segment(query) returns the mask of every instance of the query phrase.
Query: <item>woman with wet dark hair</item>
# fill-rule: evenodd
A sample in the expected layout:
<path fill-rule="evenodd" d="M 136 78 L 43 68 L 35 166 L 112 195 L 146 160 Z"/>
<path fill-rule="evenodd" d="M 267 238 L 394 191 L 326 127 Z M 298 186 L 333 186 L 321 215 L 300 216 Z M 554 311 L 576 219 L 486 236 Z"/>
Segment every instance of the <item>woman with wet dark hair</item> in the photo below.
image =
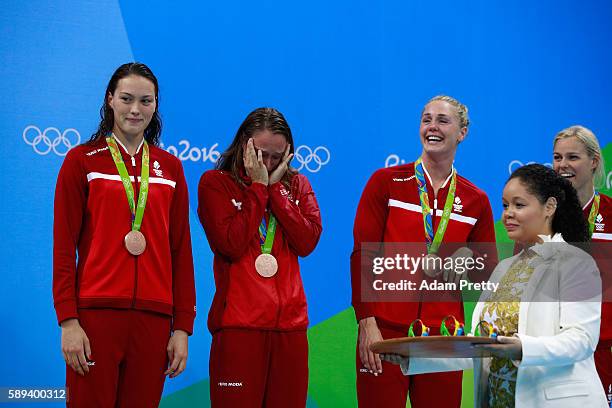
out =
<path fill-rule="evenodd" d="M 298 259 L 311 253 L 317 244 L 322 230 L 320 211 L 313 191 L 306 177 L 290 167 L 293 149 L 293 138 L 288 123 L 280 112 L 272 108 L 259 108 L 249 114 L 239 128 L 230 146 L 222 155 L 215 170 L 205 172 L 200 180 L 198 213 L 214 255 L 214 274 L 216 290 L 209 314 L 208 325 L 213 337 L 210 355 L 210 392 L 212 407 L 305 407 L 308 383 L 308 344 L 306 332 L 308 324 L 307 308 Z"/>
<path fill-rule="evenodd" d="M 177 158 L 157 147 L 161 130 L 161 122 L 158 111 L 158 82 L 145 64 L 129 63 L 119 67 L 110 79 L 104 97 L 99 128 L 88 142 L 69 151 L 59 173 L 56 187 L 54 217 L 53 295 L 57 318 L 62 330 L 61 346 L 66 365 L 67 404 L 76 407 L 109 406 L 144 407 L 157 406 L 160 400 L 165 376 L 176 377 L 186 368 L 188 336 L 192 333 L 195 314 L 195 294 L 189 223 L 188 193 L 181 163 Z"/>
<path fill-rule="evenodd" d="M 496 334 L 497 343 L 475 346 L 491 353 L 492 357 L 469 359 L 465 358 L 437 359 L 404 358 L 394 355 L 386 355 L 385 360 L 400 364 L 405 375 L 462 369 L 474 369 L 474 395 L 475 407 L 574 407 L 578 406 L 607 407 L 606 398 L 595 368 L 593 353 L 598 341 L 600 320 L 601 280 L 594 259 L 577 247 L 589 239 L 588 230 L 576 192 L 570 182 L 556 174 L 554 170 L 537 163 L 518 168 L 510 177 L 503 191 L 503 222 L 509 237 L 522 247 L 521 252 L 499 263 L 489 281 L 499 284 L 496 291 L 484 291 L 472 315 L 473 334 Z"/>
<path fill-rule="evenodd" d="M 115 116 L 109 100 L 108 95 L 113 95 L 117 88 L 119 81 L 131 75 L 141 77 L 149 81 L 153 86 L 154 107 L 150 120 L 144 130 L 143 136 L 147 143 L 154 146 L 158 146 L 162 128 L 162 124 L 158 109 L 159 107 L 159 90 L 158 82 L 156 77 L 147 65 L 135 62 L 121 65 L 114 73 L 108 83 L 100 113 L 101 120 L 97 130 L 88 141 L 89 145 L 105 137 L 112 132 L 115 126 Z"/>

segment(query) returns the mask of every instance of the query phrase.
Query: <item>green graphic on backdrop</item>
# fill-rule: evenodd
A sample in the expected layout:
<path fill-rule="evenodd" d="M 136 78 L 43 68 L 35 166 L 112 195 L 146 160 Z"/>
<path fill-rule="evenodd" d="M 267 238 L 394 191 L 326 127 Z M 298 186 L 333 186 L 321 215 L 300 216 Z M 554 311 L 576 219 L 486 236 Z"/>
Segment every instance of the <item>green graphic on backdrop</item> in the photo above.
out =
<path fill-rule="evenodd" d="M 604 159 L 605 169 L 606 167 L 605 176 L 602 185 L 599 189 L 600 192 L 609 196 L 612 195 L 612 143 L 608 143 L 605 148 L 602 149 Z"/>
<path fill-rule="evenodd" d="M 350 307 L 314 326 L 308 330 L 309 348 L 309 383 L 307 408 L 329 408 L 357 407 L 355 362 L 356 332 L 357 328 L 353 309 Z M 160 407 L 165 408 L 192 407 L 210 407 L 208 380 L 203 380 L 163 398 Z M 512 246 L 501 220 L 495 222 L 495 231 L 499 257 L 503 259 L 512 255 Z M 602 150 L 606 167 L 606 176 L 599 191 L 607 195 L 612 195 L 612 142 Z M 466 408 L 473 407 L 473 371 L 464 371 L 463 386 L 462 407 Z M 471 315 L 476 302 L 464 302 L 466 329 L 470 330 Z M 499 201 L 492 199 L 492 205 Z M 409 401 L 406 406 L 410 407 Z"/>
<path fill-rule="evenodd" d="M 309 393 L 319 407 L 357 407 L 356 390 L 356 347 L 357 325 L 352 307 L 349 308 L 310 329 L 309 334 L 310 357 L 309 362 L 310 376 Z M 472 370 L 464 372 L 462 406 L 473 406 L 472 388 L 473 384 Z M 408 401 L 407 407 L 411 407 Z"/>

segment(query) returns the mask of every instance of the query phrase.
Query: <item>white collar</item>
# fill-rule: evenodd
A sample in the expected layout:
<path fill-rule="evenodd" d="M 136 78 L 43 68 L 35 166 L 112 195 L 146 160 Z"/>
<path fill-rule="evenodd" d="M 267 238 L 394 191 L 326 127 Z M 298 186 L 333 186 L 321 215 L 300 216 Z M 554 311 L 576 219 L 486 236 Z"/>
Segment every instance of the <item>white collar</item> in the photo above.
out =
<path fill-rule="evenodd" d="M 121 141 L 114 134 L 113 132 L 112 135 L 117 142 L 124 150 L 127 154 L 131 156 L 127 149 Z M 138 154 L 140 150 L 144 143 L 144 137 L 143 139 L 137 148 L 135 154 Z"/>
<path fill-rule="evenodd" d="M 595 190 L 594 190 L 592 195 L 591 197 L 588 201 L 582 208 L 584 210 L 591 204 L 595 196 Z"/>
<path fill-rule="evenodd" d="M 542 243 L 561 242 L 565 242 L 565 241 L 561 233 L 557 233 L 551 236 L 547 235 L 538 235 L 539 238 L 542 239 Z"/>
<path fill-rule="evenodd" d="M 449 175 L 444 182 L 440 188 L 445 188 L 446 185 L 450 180 L 453 174 L 456 170 L 455 169 L 453 164 L 451 167 L 451 171 Z M 424 162 L 421 161 L 425 174 L 431 185 L 433 186 L 433 183 L 424 163 Z"/>
<path fill-rule="evenodd" d="M 550 258 L 558 249 L 558 245 L 549 245 L 551 244 L 562 243 L 566 242 L 563 237 L 561 233 L 557 233 L 552 236 L 544 235 L 538 235 L 542 241 L 541 243 L 537 243 L 530 248 L 544 259 Z"/>

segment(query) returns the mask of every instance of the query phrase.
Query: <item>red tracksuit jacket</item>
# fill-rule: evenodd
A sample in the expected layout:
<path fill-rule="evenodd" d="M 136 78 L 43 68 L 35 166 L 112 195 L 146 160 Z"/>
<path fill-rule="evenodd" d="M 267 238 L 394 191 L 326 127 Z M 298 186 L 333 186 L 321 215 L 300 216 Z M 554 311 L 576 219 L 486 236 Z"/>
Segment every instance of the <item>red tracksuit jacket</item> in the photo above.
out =
<path fill-rule="evenodd" d="M 214 274 L 216 290 L 209 314 L 208 323 L 211 334 L 222 328 L 250 328 L 280 330 L 305 330 L 308 324 L 307 307 L 298 262 L 298 256 L 305 257 L 313 251 L 319 239 L 322 229 L 320 211 L 313 191 L 306 177 L 300 174 L 293 177 L 290 192 L 279 182 L 267 187 L 261 184 L 247 182 L 246 188 L 238 184 L 228 172 L 212 170 L 203 174 L 199 186 L 199 200 L 198 213 L 214 255 Z M 255 270 L 255 259 L 262 253 L 258 228 L 267 210 L 272 211 L 278 222 L 271 254 L 278 260 L 278 273 L 270 278 L 261 277 Z"/>
<path fill-rule="evenodd" d="M 187 188 L 181 164 L 178 159 L 160 148 L 150 145 L 150 180 L 149 193 L 141 229 L 147 241 L 146 251 L 139 256 L 131 256 L 124 246 L 124 237 L 131 229 L 131 213 L 125 191 L 105 140 L 101 139 L 91 144 L 80 145 L 69 151 L 60 170 L 56 186 L 54 216 L 53 283 L 54 304 L 59 322 L 78 316 L 77 308 L 131 308 L 162 313 L 173 317 L 173 328 L 192 333 L 195 314 L 195 288 L 189 224 L 189 205 Z M 120 145 L 122 156 L 132 180 L 136 197 L 139 192 L 142 157 L 142 148 L 138 150 L 133 160 Z"/>
<path fill-rule="evenodd" d="M 372 316 L 396 326 L 406 327 L 415 319 L 420 318 L 427 326 L 439 328 L 442 319 L 450 313 L 463 322 L 463 306 L 458 293 L 456 302 L 366 302 L 361 300 L 361 287 L 362 243 L 390 242 L 413 243 L 422 243 L 425 249 L 425 238 L 419 194 L 414 169 L 414 162 L 404 165 L 377 170 L 366 185 L 359 203 L 354 225 L 354 247 L 351 256 L 352 302 L 358 320 Z M 488 243 L 495 243 L 494 225 L 491 207 L 486 194 L 464 178 L 458 175 L 454 205 L 443 242 Z M 437 229 L 450 185 L 450 176 L 439 190 L 437 198 L 433 196 L 433 188 L 427 174 L 426 178 L 430 209 L 434 210 L 433 219 L 434 232 Z M 497 254 L 495 250 L 488 252 L 486 273 L 478 275 L 478 281 L 487 280 L 497 261 Z M 414 277 L 428 279 L 420 270 Z"/>
<path fill-rule="evenodd" d="M 612 347 L 612 302 L 609 301 L 612 296 L 612 268 L 611 255 L 609 250 L 612 243 L 612 198 L 600 193 L 600 203 L 599 212 L 596 216 L 594 229 L 592 238 L 592 242 L 596 243 L 595 252 L 593 255 L 598 264 L 600 270 L 602 281 L 602 287 L 604 291 L 601 315 L 601 327 L 599 345 L 604 345 L 608 347 Z M 593 202 L 592 199 L 583 209 L 584 216 L 588 219 Z M 598 256 L 596 252 L 603 252 L 602 256 Z"/>

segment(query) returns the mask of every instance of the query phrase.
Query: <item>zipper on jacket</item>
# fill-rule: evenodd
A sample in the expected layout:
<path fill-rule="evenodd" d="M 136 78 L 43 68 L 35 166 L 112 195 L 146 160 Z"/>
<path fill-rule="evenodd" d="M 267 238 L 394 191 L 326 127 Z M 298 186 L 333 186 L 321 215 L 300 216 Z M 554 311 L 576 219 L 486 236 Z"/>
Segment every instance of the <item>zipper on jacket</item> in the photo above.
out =
<path fill-rule="evenodd" d="M 138 256 L 131 255 L 134 257 L 134 287 L 132 303 L 132 308 L 135 308 L 138 279 Z"/>
<path fill-rule="evenodd" d="M 435 226 L 435 221 L 437 209 L 437 196 L 434 196 L 433 206 L 431 208 L 432 223 L 432 227 L 433 231 L 436 231 Z M 422 319 L 421 315 L 422 311 L 423 293 L 423 292 L 419 290 L 419 297 L 417 315 L 417 319 L 423 320 Z M 427 279 L 426 275 L 424 278 Z M 424 273 L 423 271 L 423 275 L 425 275 Z"/>
<path fill-rule="evenodd" d="M 276 328 L 280 327 L 279 326 L 281 314 L 282 306 L 282 298 L 281 293 L 279 289 L 278 277 L 278 273 L 275 279 L 275 285 L 278 297 L 278 305 L 276 323 Z"/>
<path fill-rule="evenodd" d="M 421 309 L 422 305 L 423 297 L 422 291 L 419 291 L 419 298 L 417 314 L 417 319 L 423 320 L 421 318 Z"/>
<path fill-rule="evenodd" d="M 435 222 L 437 211 L 437 198 L 434 198 L 433 208 L 432 213 L 432 227 L 433 231 L 436 231 L 436 227 Z"/>
<path fill-rule="evenodd" d="M 282 304 L 282 296 L 281 292 L 279 288 L 279 281 L 278 283 L 279 275 L 277 271 L 277 273 L 273 278 L 274 280 L 275 286 L 278 299 L 278 306 L 277 311 L 276 322 L 275 327 L 278 328 L 279 326 L 281 316 Z M 266 208 L 266 213 L 268 213 L 268 216 L 272 213 Z M 279 231 L 277 227 L 277 235 Z M 271 253 L 272 251 L 273 247 L 272 249 L 271 247 Z"/>
<path fill-rule="evenodd" d="M 135 308 L 136 298 L 137 293 L 138 275 L 138 256 L 130 255 L 134 257 L 134 286 L 132 302 L 132 308 Z M 135 196 L 135 200 L 138 200 L 139 190 L 140 186 L 139 186 L 135 159 L 134 156 L 131 156 L 131 160 L 135 186 L 134 190 Z M 137 204 L 137 201 L 134 203 Z"/>

